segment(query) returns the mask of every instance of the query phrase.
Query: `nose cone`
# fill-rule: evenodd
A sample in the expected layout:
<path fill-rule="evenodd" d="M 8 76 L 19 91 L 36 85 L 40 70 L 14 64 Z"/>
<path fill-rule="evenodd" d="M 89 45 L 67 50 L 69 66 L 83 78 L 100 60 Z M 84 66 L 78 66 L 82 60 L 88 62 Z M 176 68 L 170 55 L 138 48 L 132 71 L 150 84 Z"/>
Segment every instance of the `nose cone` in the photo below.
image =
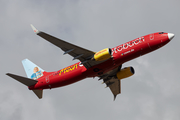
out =
<path fill-rule="evenodd" d="M 168 33 L 168 36 L 169 40 L 173 39 L 175 35 L 172 33 Z"/>

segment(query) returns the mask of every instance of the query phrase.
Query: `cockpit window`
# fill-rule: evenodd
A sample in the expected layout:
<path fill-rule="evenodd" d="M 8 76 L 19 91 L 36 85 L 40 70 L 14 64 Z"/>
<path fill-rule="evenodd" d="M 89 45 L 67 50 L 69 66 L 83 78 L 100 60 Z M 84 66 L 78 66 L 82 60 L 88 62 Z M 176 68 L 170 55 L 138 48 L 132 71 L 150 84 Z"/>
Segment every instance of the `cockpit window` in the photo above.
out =
<path fill-rule="evenodd" d="M 164 32 L 159 32 L 159 34 L 164 34 Z"/>

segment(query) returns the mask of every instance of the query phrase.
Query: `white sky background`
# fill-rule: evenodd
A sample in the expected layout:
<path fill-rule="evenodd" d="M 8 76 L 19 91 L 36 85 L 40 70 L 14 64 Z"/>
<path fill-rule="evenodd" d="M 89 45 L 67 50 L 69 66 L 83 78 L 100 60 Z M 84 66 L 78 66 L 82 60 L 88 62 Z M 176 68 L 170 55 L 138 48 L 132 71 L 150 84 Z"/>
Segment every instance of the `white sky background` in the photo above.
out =
<path fill-rule="evenodd" d="M 54 120 L 58 119 L 65 120 L 90 120 L 94 119 L 103 120 L 115 119 L 134 120 L 170 120 L 180 120 L 180 85 L 179 74 L 180 62 L 179 50 L 179 41 L 180 1 L 178 0 L 100 0 L 72 0 L 60 1 L 56 0 L 52 1 L 22 0 L 0 0 L 0 53 L 1 57 L 0 62 L 1 69 L 0 70 L 0 120 L 27 120 L 31 119 L 36 120 Z M 30 23 L 40 30 L 72 43 L 83 47 L 93 51 L 98 51 L 107 47 L 111 48 L 144 35 L 155 32 L 162 31 L 173 33 L 176 35 L 172 41 L 162 48 L 156 51 L 126 63 L 122 66 L 133 66 L 136 73 L 135 75 L 122 81 L 122 94 L 118 95 L 116 101 L 113 101 L 113 96 L 110 90 L 103 85 L 98 79 L 89 78 L 68 86 L 44 91 L 43 99 L 39 100 L 32 91 L 28 91 L 27 87 L 5 75 L 8 72 L 24 76 L 26 75 L 21 63 L 26 57 L 47 71 L 55 71 L 79 61 L 72 61 L 72 57 L 67 55 L 63 56 L 63 52 L 55 46 L 49 43 L 33 33 Z"/>

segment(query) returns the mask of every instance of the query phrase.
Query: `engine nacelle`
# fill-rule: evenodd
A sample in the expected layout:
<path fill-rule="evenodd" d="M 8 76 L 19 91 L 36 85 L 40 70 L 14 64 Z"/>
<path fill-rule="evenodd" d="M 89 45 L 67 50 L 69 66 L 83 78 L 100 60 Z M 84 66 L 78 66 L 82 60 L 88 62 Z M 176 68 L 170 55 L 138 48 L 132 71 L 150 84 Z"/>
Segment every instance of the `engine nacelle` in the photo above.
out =
<path fill-rule="evenodd" d="M 126 67 L 122 69 L 121 68 L 121 72 L 120 70 L 116 75 L 119 80 L 122 79 L 132 76 L 135 72 L 133 67 Z"/>
<path fill-rule="evenodd" d="M 101 61 L 106 60 L 110 58 L 111 58 L 111 54 L 112 52 L 110 48 L 106 48 L 100 51 L 95 53 L 93 58 L 92 59 L 96 61 Z"/>

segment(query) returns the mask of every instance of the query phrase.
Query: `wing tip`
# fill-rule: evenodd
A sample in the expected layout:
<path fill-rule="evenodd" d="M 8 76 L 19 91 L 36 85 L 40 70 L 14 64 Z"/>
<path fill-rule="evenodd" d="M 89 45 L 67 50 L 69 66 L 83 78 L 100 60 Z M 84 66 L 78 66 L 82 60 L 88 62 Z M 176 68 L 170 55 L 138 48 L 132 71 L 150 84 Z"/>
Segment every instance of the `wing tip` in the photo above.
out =
<path fill-rule="evenodd" d="M 31 23 L 30 25 L 32 29 L 33 29 L 34 33 L 38 34 L 39 32 Z"/>

